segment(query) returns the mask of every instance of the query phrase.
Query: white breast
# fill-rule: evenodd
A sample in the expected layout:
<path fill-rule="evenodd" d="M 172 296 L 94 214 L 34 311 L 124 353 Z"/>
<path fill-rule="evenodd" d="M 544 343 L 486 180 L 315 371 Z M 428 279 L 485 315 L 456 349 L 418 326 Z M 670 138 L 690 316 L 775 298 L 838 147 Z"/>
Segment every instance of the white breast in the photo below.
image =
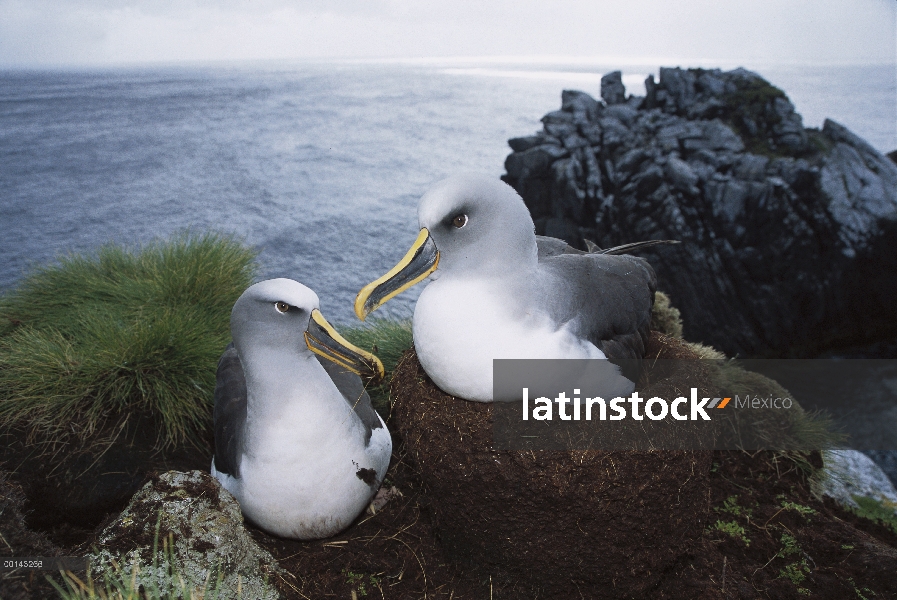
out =
<path fill-rule="evenodd" d="M 519 302 L 495 281 L 472 279 L 453 279 L 442 277 L 427 286 L 417 301 L 413 322 L 413 333 L 416 352 L 423 368 L 440 389 L 457 397 L 484 402 L 492 401 L 492 359 L 540 359 L 605 358 L 604 353 L 589 341 L 578 338 L 567 324 L 553 322 L 546 312 L 535 309 L 523 309 L 523 305 L 538 306 L 538 302 Z"/>
<path fill-rule="evenodd" d="M 247 437 L 240 465 L 240 479 L 221 479 L 227 489 L 234 494 L 247 518 L 265 530 L 281 536 L 299 539 L 317 539 L 333 535 L 348 526 L 370 501 L 386 472 L 391 454 L 391 439 L 385 425 L 374 431 L 367 445 L 362 423 L 333 386 L 332 397 L 315 399 L 312 403 L 297 401 L 282 405 L 278 410 L 253 414 L 251 408 L 247 416 Z M 372 469 L 376 474 L 374 485 L 364 482 L 365 469 Z"/>

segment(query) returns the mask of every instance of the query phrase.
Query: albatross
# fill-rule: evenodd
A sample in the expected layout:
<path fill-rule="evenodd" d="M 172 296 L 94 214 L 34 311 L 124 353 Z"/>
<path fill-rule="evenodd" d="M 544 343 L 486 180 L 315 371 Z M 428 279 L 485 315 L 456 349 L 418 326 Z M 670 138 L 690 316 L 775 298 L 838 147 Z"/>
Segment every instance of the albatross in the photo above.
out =
<path fill-rule="evenodd" d="M 320 313 L 318 296 L 306 286 L 289 279 L 272 279 L 250 286 L 236 302 L 231 315 L 232 341 L 219 361 L 214 399 L 215 452 L 210 472 L 234 495 L 247 519 L 273 535 L 304 540 L 326 538 L 346 528 L 369 503 L 382 483 L 391 457 L 392 439 L 381 417 L 374 411 L 359 374 L 382 377 L 384 368 L 376 357 L 354 346 L 341 337 Z"/>
<path fill-rule="evenodd" d="M 453 176 L 436 184 L 422 196 L 418 207 L 419 235 L 409 251 L 394 268 L 359 291 L 353 308 L 361 320 L 389 299 L 428 277 L 430 281 L 417 299 L 412 324 L 415 349 L 423 369 L 440 389 L 456 397 L 483 402 L 493 401 L 493 359 L 610 359 L 614 366 L 604 392 L 609 397 L 629 395 L 635 385 L 631 367 L 644 357 L 656 285 L 655 273 L 647 261 L 624 252 L 669 241 L 661 240 L 634 243 L 605 250 L 578 251 L 560 240 L 535 236 L 533 219 L 523 201 L 512 187 L 489 176 L 468 174 Z M 625 372 L 617 365 L 626 362 Z"/>

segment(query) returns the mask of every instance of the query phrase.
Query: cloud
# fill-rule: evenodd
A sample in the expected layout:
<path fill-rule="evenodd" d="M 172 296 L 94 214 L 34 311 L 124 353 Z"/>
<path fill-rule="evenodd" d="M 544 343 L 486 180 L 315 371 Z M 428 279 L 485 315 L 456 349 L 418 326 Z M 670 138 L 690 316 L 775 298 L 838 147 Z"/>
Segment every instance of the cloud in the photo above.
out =
<path fill-rule="evenodd" d="M 675 3 L 659 0 L 554 1 L 530 0 L 507 1 L 439 0 L 424 3 L 399 0 L 105 0 L 0 0 L 0 65 L 78 64 L 225 60 L 321 57 L 405 57 L 478 55 L 656 56 L 736 62 L 893 62 L 897 53 L 897 4 L 891 0 L 744 0 L 736 3 L 713 0 L 691 0 Z"/>

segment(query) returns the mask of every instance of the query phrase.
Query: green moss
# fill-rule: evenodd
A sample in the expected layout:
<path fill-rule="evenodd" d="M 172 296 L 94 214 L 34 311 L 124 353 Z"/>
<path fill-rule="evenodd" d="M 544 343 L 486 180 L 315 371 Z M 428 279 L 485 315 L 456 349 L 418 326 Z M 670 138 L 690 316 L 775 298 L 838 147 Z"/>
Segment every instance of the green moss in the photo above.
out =
<path fill-rule="evenodd" d="M 897 503 L 877 500 L 869 497 L 855 495 L 852 496 L 858 507 L 849 509 L 859 516 L 872 520 L 892 529 L 897 535 Z"/>
<path fill-rule="evenodd" d="M 735 521 L 724 522 L 719 520 L 717 520 L 715 524 L 710 527 L 710 531 L 717 531 L 726 534 L 734 539 L 742 541 L 746 546 L 750 546 L 750 540 L 746 535 L 745 529 Z"/>
<path fill-rule="evenodd" d="M 343 573 L 346 577 L 346 581 L 348 585 L 357 591 L 357 595 L 364 598 L 374 588 L 380 588 L 381 584 L 381 578 L 373 575 L 366 575 L 361 573 L 357 573 L 344 569 Z"/>
<path fill-rule="evenodd" d="M 800 586 L 810 572 L 810 568 L 805 557 L 801 556 L 800 560 L 786 564 L 779 572 L 779 577 L 788 579 L 793 584 L 797 587 L 798 594 L 809 595 L 809 590 Z M 776 555 L 779 558 L 785 558 L 804 554 L 797 541 L 793 536 L 784 532 L 780 540 L 782 547 Z"/>
<path fill-rule="evenodd" d="M 816 514 L 816 510 L 810 507 L 802 505 L 792 502 L 783 500 L 781 503 L 781 507 L 786 510 L 789 510 L 797 512 L 804 517 L 808 517 Z"/>
<path fill-rule="evenodd" d="M 749 520 L 752 514 L 752 510 L 741 507 L 738 503 L 738 496 L 731 496 L 725 500 L 722 507 L 714 507 L 715 511 L 729 514 L 736 517 L 743 517 Z"/>
<path fill-rule="evenodd" d="M 871 600 L 871 598 L 875 597 L 876 593 L 867 587 L 859 588 L 853 578 L 848 578 L 848 582 L 850 583 L 853 588 L 857 598 L 860 600 Z"/>
<path fill-rule="evenodd" d="M 91 255 L 69 255 L 28 275 L 15 290 L 0 299 L 0 427 L 19 426 L 34 434 L 60 439 L 72 434 L 87 440 L 102 433 L 111 424 L 118 424 L 149 414 L 159 426 L 159 444 L 165 446 L 191 440 L 210 423 L 216 363 L 230 338 L 229 319 L 233 303 L 251 282 L 255 268 L 255 252 L 230 237 L 213 234 L 199 236 L 184 234 L 134 250 L 115 245 L 104 246 Z"/>

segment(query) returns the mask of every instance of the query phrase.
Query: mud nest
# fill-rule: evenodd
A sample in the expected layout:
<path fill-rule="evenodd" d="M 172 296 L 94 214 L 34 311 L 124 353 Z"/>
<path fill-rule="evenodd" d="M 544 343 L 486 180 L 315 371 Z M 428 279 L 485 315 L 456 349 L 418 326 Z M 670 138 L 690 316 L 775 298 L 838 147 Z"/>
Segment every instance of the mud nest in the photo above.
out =
<path fill-rule="evenodd" d="M 627 597 L 648 591 L 700 537 L 709 513 L 710 451 L 502 451 L 493 447 L 493 405 L 460 400 L 439 390 L 425 374 L 412 350 L 408 352 L 397 368 L 392 381 L 393 419 L 420 471 L 432 508 L 434 524 L 444 552 L 460 566 L 484 573 L 499 572 L 516 582 L 525 582 L 535 593 L 545 597 L 578 597 L 585 591 L 605 590 L 604 597 Z M 651 373 L 650 361 L 637 389 L 644 396 L 671 396 L 670 391 L 696 387 L 703 397 L 716 393 L 708 371 L 697 365 L 688 372 Z M 649 343 L 647 358 L 699 358 L 682 341 L 654 332 Z"/>

